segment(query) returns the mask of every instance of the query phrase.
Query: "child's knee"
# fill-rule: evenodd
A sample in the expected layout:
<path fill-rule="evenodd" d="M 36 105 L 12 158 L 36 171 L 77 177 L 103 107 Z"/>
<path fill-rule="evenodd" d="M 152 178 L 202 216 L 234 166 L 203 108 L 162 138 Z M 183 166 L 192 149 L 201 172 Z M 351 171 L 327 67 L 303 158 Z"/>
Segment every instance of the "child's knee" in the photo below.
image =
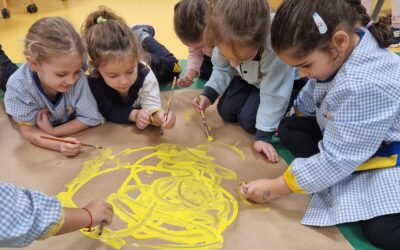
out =
<path fill-rule="evenodd" d="M 227 105 L 224 103 L 219 102 L 217 106 L 217 110 L 219 114 L 224 121 L 231 122 L 237 122 L 238 120 L 238 114 Z"/>
<path fill-rule="evenodd" d="M 256 129 L 255 126 L 256 120 L 255 116 L 243 115 L 241 112 L 238 116 L 238 122 L 241 127 L 248 133 L 252 134 L 256 133 Z"/>

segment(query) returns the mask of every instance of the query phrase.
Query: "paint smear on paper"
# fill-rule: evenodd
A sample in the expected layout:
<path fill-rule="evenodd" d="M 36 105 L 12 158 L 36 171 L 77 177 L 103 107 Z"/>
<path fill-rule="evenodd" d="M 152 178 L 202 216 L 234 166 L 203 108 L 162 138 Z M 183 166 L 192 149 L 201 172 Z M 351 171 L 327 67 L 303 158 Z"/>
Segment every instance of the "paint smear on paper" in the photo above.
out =
<path fill-rule="evenodd" d="M 169 144 L 160 144 L 156 146 L 143 147 L 136 149 L 126 149 L 116 155 L 112 155 L 112 149 L 107 149 L 102 151 L 100 156 L 85 162 L 81 173 L 70 183 L 66 185 L 67 191 L 57 195 L 64 207 L 77 207 L 72 198 L 80 188 L 97 176 L 124 169 L 129 169 L 130 173 L 117 191 L 108 195 L 106 201 L 113 205 L 115 216 L 125 222 L 128 227 L 118 230 L 104 229 L 102 236 L 98 236 L 95 232 L 89 233 L 81 230 L 82 233 L 89 237 L 100 240 L 104 243 L 116 249 L 128 246 L 140 248 L 163 249 L 217 249 L 222 248 L 223 242 L 222 232 L 236 219 L 238 212 L 238 203 L 231 194 L 221 187 L 221 180 L 236 180 L 236 173 L 215 163 L 215 159 L 207 154 L 206 147 L 190 148 L 184 146 Z M 150 184 L 148 179 L 142 181 L 139 174 L 144 172 L 148 175 L 162 172 L 167 177 L 155 178 Z M 132 163 L 118 159 L 138 153 L 148 152 L 147 155 Z M 146 164 L 147 160 L 155 158 L 157 163 L 153 165 Z M 127 192 L 135 192 L 139 194 L 134 197 L 130 197 Z"/>

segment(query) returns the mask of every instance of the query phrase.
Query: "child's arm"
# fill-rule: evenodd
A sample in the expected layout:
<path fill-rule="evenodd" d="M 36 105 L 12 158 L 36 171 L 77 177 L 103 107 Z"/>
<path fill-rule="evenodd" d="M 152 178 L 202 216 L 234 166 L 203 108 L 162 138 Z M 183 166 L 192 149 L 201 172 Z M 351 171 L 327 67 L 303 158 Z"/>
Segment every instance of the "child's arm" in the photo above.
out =
<path fill-rule="evenodd" d="M 18 188 L 10 184 L 0 184 L 0 216 L 1 220 L 0 241 L 0 247 L 22 247 L 31 244 L 34 240 L 45 239 L 53 235 L 65 233 L 73 231 L 90 226 L 96 226 L 103 222 L 106 225 L 111 224 L 113 213 L 112 207 L 108 204 L 104 202 L 92 201 L 85 207 L 89 211 L 79 208 L 66 208 L 62 209 L 60 202 L 56 197 L 50 197 L 42 193 L 28 189 Z"/>
<path fill-rule="evenodd" d="M 64 222 L 60 229 L 56 234 L 57 235 L 63 234 L 78 230 L 82 228 L 94 227 L 103 223 L 105 225 L 110 225 L 112 221 L 113 209 L 111 205 L 105 202 L 98 201 L 94 200 L 84 207 L 86 209 L 76 208 L 63 208 L 64 216 Z"/>
<path fill-rule="evenodd" d="M 31 143 L 37 146 L 44 148 L 49 149 L 60 152 L 66 156 L 74 156 L 80 153 L 80 146 L 79 141 L 75 138 L 64 138 L 73 141 L 77 144 L 71 144 L 53 141 L 47 140 L 40 138 L 42 136 L 50 136 L 35 125 L 20 125 L 20 129 L 23 136 Z"/>
<path fill-rule="evenodd" d="M 284 180 L 283 175 L 279 177 L 274 179 L 261 179 L 257 180 L 241 185 L 240 190 L 241 194 L 247 199 L 249 199 L 257 203 L 264 203 L 269 202 L 275 199 L 283 197 L 291 193 L 292 192 Z"/>
<path fill-rule="evenodd" d="M 193 49 L 195 48 L 188 47 L 189 53 L 186 68 L 186 72 L 184 76 L 179 79 L 178 79 L 177 83 L 182 87 L 187 87 L 191 85 L 193 81 L 193 79 L 199 76 L 200 68 L 202 63 L 204 59 L 204 56 L 201 48 Z"/>
<path fill-rule="evenodd" d="M 213 71 L 209 79 L 206 84 L 203 92 L 201 95 L 206 96 L 212 105 L 218 97 L 227 89 L 233 77 L 234 71 L 230 65 L 230 62 L 221 55 L 218 48 L 213 48 L 211 60 L 213 65 Z"/>
<path fill-rule="evenodd" d="M 37 115 L 36 122 L 38 128 L 51 135 L 56 136 L 67 136 L 73 134 L 74 134 L 83 130 L 90 127 L 79 120 L 78 119 L 74 119 L 58 126 L 52 126 L 52 125 L 49 121 L 48 114 L 48 110 L 46 109 L 42 109 L 44 110 L 39 111 Z"/>

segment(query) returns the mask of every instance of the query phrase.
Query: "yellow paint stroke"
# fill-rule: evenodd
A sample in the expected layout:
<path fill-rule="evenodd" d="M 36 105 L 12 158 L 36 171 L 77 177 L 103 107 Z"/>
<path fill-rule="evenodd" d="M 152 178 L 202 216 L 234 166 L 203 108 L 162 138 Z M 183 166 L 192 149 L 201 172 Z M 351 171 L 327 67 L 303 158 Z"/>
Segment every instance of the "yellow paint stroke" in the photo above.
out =
<path fill-rule="evenodd" d="M 129 240 L 128 246 L 141 248 L 164 249 L 220 249 L 223 244 L 222 232 L 236 219 L 238 211 L 238 204 L 232 195 L 221 187 L 222 179 L 233 180 L 237 179 L 235 172 L 214 163 L 214 158 L 207 155 L 204 145 L 196 149 L 172 144 L 158 144 L 160 145 L 133 149 L 126 149 L 116 155 L 112 155 L 111 149 L 101 150 L 101 155 L 91 160 L 84 162 L 83 170 L 72 182 L 66 185 L 68 191 L 59 193 L 58 197 L 64 207 L 77 207 L 72 198 L 83 185 L 100 175 L 123 169 L 130 169 L 130 174 L 115 193 L 108 195 L 106 201 L 112 204 L 116 216 L 127 224 L 126 228 L 115 231 L 105 227 L 102 236 L 80 230 L 86 236 L 97 239 L 114 248 L 119 249 L 126 245 Z M 149 175 L 160 171 L 169 176 L 156 179 L 150 183 L 146 180 L 141 180 L 139 175 L 142 171 Z M 120 160 L 120 156 L 125 156 L 144 151 L 150 151 L 147 155 L 132 163 Z M 146 160 L 156 158 L 159 162 L 154 166 L 145 164 Z M 127 194 L 133 190 L 139 194 L 133 198 Z M 145 240 L 156 239 L 158 244 Z"/>
<path fill-rule="evenodd" d="M 215 143 L 226 146 L 227 147 L 239 155 L 240 155 L 241 159 L 244 160 L 245 160 L 245 156 L 244 152 L 237 147 L 237 145 L 240 143 L 238 142 L 234 145 L 232 145 L 226 144 L 218 141 Z"/>
<path fill-rule="evenodd" d="M 195 114 L 195 112 L 193 109 L 189 111 L 185 111 L 184 114 L 184 120 L 186 121 L 190 121 Z"/>
<path fill-rule="evenodd" d="M 258 210 L 267 212 L 271 211 L 271 208 L 268 207 L 264 204 L 260 204 L 254 203 L 250 201 L 244 197 L 243 196 L 240 191 L 240 185 L 239 188 L 237 190 L 238 195 L 243 203 L 248 207 L 253 208 Z"/>

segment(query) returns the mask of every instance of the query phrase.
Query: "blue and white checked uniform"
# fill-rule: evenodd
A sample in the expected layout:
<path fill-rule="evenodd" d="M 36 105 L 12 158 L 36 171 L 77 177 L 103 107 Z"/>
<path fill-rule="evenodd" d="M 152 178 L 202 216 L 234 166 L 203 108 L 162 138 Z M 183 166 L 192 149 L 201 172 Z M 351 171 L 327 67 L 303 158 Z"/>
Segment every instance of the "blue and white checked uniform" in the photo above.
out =
<path fill-rule="evenodd" d="M 28 245 L 33 241 L 44 236 L 55 226 L 60 222 L 62 215 L 62 209 L 59 201 L 54 197 L 48 197 L 42 193 L 22 188 L 18 188 L 13 185 L 1 183 L 0 186 L 0 247 L 22 247 Z"/>
<path fill-rule="evenodd" d="M 33 75 L 27 64 L 23 64 L 9 79 L 7 85 L 7 90 L 5 94 L 4 100 L 6 112 L 11 115 L 16 122 L 20 124 L 32 125 L 36 125 L 36 114 L 42 109 L 46 108 L 50 111 L 49 120 L 52 125 L 55 126 L 65 123 L 75 118 L 87 126 L 96 126 L 104 122 L 102 115 L 98 112 L 97 104 L 89 88 L 86 77 L 83 71 L 80 72 L 80 77 L 76 83 L 66 92 L 62 93 L 56 104 L 53 104 L 44 93 L 41 85 L 34 80 Z"/>
<path fill-rule="evenodd" d="M 396 167 L 369 171 L 354 172 L 358 166 L 369 159 L 378 149 L 383 142 L 400 142 L 400 58 L 386 49 L 379 48 L 375 39 L 368 30 L 363 29 L 364 35 L 350 56 L 337 73 L 334 78 L 326 82 L 310 81 L 300 94 L 295 103 L 297 111 L 310 115 L 316 115 L 319 124 L 323 132 L 323 139 L 319 144 L 320 153 L 308 158 L 296 158 L 292 164 L 292 172 L 295 176 L 298 184 L 304 191 L 312 195 L 312 200 L 301 223 L 308 225 L 321 226 L 328 226 L 343 223 L 364 220 L 387 214 L 400 213 L 400 168 Z"/>

